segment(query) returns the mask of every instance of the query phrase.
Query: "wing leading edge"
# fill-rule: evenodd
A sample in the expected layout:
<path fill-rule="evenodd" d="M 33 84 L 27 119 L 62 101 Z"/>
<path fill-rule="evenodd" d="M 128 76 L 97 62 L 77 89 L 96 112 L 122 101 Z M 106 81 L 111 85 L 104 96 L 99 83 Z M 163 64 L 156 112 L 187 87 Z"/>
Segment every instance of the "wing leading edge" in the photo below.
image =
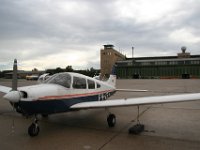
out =
<path fill-rule="evenodd" d="M 0 92 L 7 93 L 11 91 L 11 88 L 9 87 L 4 86 L 0 85 Z"/>
<path fill-rule="evenodd" d="M 200 100 L 200 93 L 194 93 L 192 94 L 187 94 L 175 95 L 163 96 L 145 97 L 135 98 L 123 99 L 119 99 L 103 101 L 102 101 L 84 102 L 76 104 L 71 106 L 71 109 L 85 109 L 98 108 L 115 107 L 129 106 L 140 105 L 156 104 L 171 103 L 179 102 L 190 101 Z"/>

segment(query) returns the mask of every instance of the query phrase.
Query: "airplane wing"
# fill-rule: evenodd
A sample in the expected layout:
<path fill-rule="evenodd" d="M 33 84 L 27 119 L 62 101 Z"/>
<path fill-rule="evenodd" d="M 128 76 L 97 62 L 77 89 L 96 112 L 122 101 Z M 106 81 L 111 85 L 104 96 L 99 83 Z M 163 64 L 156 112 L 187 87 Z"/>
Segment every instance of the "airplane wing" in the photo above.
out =
<path fill-rule="evenodd" d="M 176 95 L 162 96 L 144 97 L 135 98 L 123 99 L 119 99 L 102 101 L 84 102 L 76 104 L 71 106 L 71 109 L 82 109 L 99 108 L 113 107 L 128 106 L 141 105 L 154 104 L 171 103 L 189 101 L 200 100 L 200 93 L 195 93 L 193 94 L 186 94 Z"/>
<path fill-rule="evenodd" d="M 12 88 L 0 85 L 0 92 L 6 93 L 10 92 Z"/>
<path fill-rule="evenodd" d="M 148 92 L 148 90 L 144 90 L 132 89 L 116 89 L 116 91 L 125 92 Z"/>

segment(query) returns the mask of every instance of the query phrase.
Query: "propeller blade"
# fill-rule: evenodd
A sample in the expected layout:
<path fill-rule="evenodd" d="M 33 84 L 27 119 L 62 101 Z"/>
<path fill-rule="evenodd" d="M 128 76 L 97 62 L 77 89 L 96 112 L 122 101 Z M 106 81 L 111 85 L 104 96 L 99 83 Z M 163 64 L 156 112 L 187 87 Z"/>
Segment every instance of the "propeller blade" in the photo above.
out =
<path fill-rule="evenodd" d="M 6 95 L 5 94 L 3 98 L 11 102 L 15 102 L 13 103 L 18 102 L 19 102 L 21 98 L 21 94 L 18 90 L 17 92 L 17 61 L 15 58 L 13 66 L 13 70 L 12 85 L 12 91 L 8 92 Z"/>
<path fill-rule="evenodd" d="M 13 71 L 12 84 L 12 91 L 17 91 L 17 85 L 18 87 L 17 83 L 18 85 L 17 78 L 17 59 L 15 59 L 14 62 L 13 67 Z"/>

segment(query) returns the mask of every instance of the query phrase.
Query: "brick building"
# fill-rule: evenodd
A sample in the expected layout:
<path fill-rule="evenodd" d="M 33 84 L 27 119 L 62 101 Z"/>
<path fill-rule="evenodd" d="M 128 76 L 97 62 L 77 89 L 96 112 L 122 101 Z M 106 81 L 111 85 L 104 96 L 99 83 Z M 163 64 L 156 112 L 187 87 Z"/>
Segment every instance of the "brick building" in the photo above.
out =
<path fill-rule="evenodd" d="M 101 49 L 100 56 L 101 73 L 101 77 L 106 76 L 107 78 L 110 74 L 113 66 L 117 61 L 123 60 L 126 60 L 126 57 L 122 54 L 116 50 L 115 50 L 113 45 L 107 44 L 109 45 L 104 45 L 104 49 Z"/>

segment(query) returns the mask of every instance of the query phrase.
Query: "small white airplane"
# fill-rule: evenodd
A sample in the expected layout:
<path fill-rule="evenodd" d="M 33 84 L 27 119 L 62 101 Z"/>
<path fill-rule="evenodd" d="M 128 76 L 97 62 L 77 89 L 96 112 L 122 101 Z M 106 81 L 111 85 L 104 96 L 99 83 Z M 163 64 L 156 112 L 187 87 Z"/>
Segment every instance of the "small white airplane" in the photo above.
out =
<path fill-rule="evenodd" d="M 45 80 L 46 80 L 50 77 L 49 73 L 44 73 L 46 74 L 42 74 L 41 77 L 40 75 L 37 81 L 40 85 L 42 83 L 45 82 Z"/>
<path fill-rule="evenodd" d="M 136 90 L 120 89 L 116 89 L 116 76 L 113 69 L 112 73 L 107 81 L 101 81 L 81 74 L 69 72 L 55 74 L 42 82 L 41 84 L 29 86 L 21 87 L 17 87 L 17 61 L 15 58 L 13 68 L 13 73 L 12 88 L 4 86 L 0 86 L 0 91 L 6 94 L 2 97 L 9 101 L 18 113 L 20 113 L 26 116 L 34 116 L 35 119 L 28 129 L 28 134 L 31 136 L 37 136 L 39 133 L 39 128 L 37 115 L 41 115 L 46 116 L 50 114 L 67 112 L 76 110 L 98 108 L 105 108 L 125 106 L 138 106 L 138 112 L 139 110 L 139 105 L 154 104 L 168 103 L 197 100 L 200 100 L 200 93 L 188 94 L 165 96 L 145 97 L 124 99 L 106 100 L 111 96 L 117 91 L 145 92 L 148 90 Z M 109 113 L 107 118 L 107 122 L 109 127 L 114 127 L 116 123 L 116 119 L 115 114 Z M 133 129 L 133 133 L 139 133 L 144 129 L 144 125 L 137 123 Z M 138 119 L 139 117 L 139 111 L 138 113 Z"/>

